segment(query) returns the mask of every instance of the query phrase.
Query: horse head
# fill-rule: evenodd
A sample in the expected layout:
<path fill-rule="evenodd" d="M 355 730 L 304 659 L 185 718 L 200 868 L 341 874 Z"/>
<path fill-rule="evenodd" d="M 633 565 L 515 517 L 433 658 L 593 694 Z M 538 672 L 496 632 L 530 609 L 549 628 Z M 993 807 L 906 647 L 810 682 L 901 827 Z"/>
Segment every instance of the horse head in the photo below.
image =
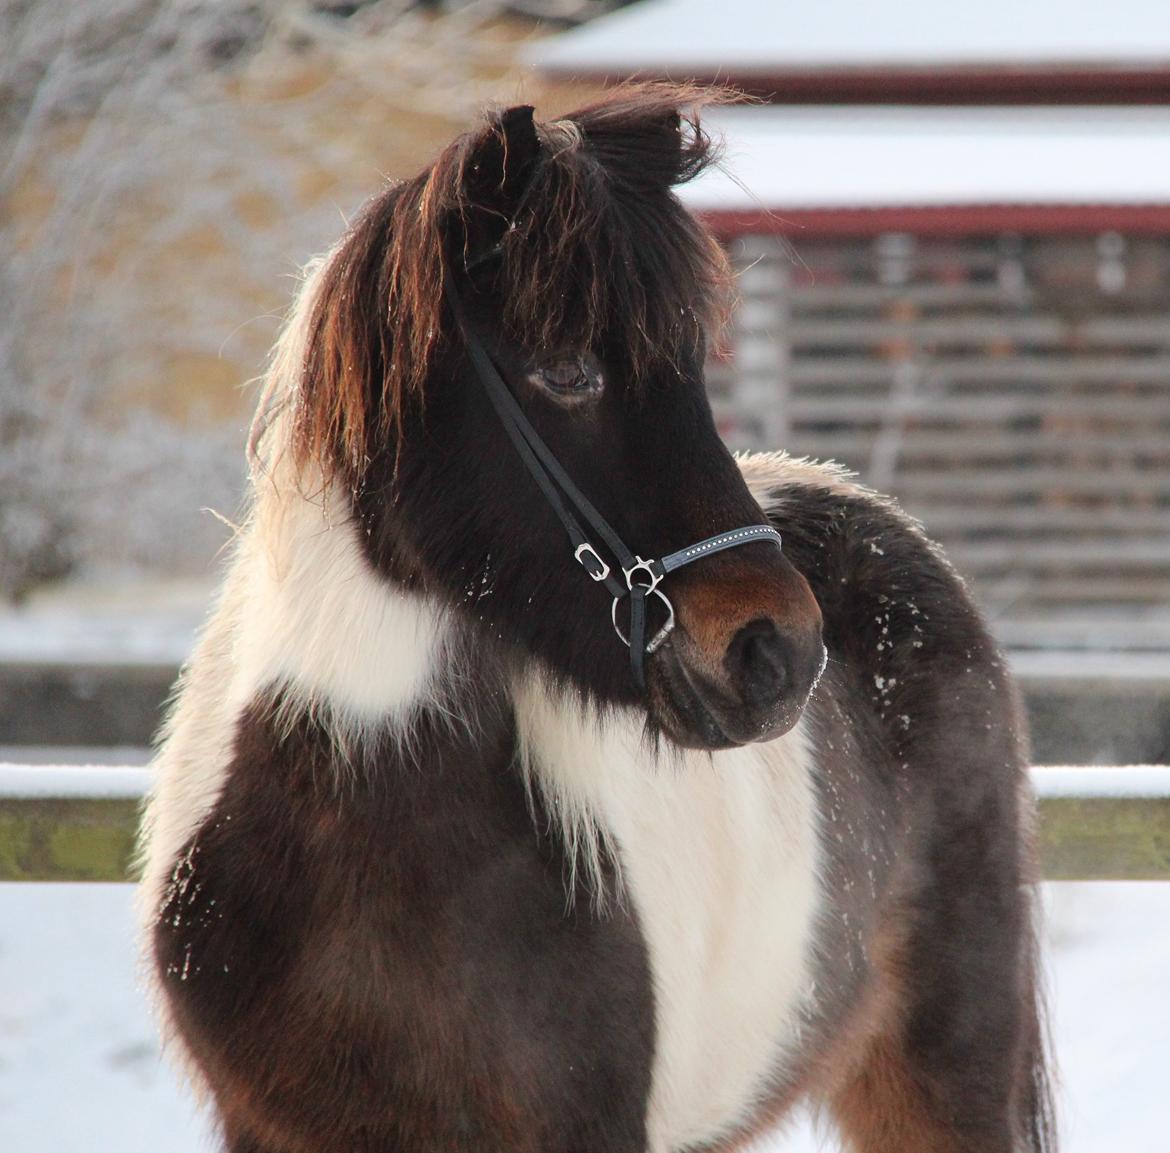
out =
<path fill-rule="evenodd" d="M 717 433 L 703 385 L 706 343 L 730 282 L 722 251 L 672 191 L 712 162 L 713 148 L 695 113 L 682 115 L 679 89 L 642 87 L 553 122 L 539 123 L 528 106 L 507 109 L 452 144 L 425 173 L 374 198 L 327 263 L 315 300 L 296 411 L 295 451 L 350 493 L 367 558 L 384 578 L 442 602 L 519 660 L 535 657 L 553 678 L 602 706 L 643 706 L 653 729 L 684 746 L 719 748 L 777 736 L 794 725 L 823 665 L 820 611 L 807 583 L 771 540 L 757 540 L 673 571 L 645 602 L 647 637 L 661 631 L 672 611 L 675 627 L 646 658 L 644 681 L 624 642 L 630 609 L 582 567 L 553 504 L 516 450 L 471 359 L 471 332 L 522 414 L 577 490 L 639 558 L 658 558 L 719 533 L 768 523 Z M 604 568 L 616 564 L 601 542 L 593 541 Z"/>

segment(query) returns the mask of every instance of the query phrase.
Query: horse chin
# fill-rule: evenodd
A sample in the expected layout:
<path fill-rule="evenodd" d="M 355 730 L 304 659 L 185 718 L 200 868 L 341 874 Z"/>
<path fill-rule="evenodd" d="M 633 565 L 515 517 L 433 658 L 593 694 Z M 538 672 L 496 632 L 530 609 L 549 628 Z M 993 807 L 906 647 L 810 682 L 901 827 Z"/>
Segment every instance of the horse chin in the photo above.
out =
<path fill-rule="evenodd" d="M 752 716 L 694 670 L 688 669 L 686 661 L 669 645 L 663 648 L 650 663 L 648 670 L 648 684 L 651 714 L 658 727 L 674 743 L 682 747 L 715 751 L 773 739 L 794 728 L 803 711 L 803 702 L 773 710 L 762 716 Z"/>

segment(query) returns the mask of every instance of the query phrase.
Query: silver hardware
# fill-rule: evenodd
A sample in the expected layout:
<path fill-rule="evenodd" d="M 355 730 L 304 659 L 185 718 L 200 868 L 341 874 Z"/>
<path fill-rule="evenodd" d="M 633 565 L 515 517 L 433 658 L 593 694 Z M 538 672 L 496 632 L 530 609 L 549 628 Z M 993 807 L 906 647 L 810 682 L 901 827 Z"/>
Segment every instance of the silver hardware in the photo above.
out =
<path fill-rule="evenodd" d="M 652 566 L 655 562 L 643 560 L 640 556 L 636 556 L 634 565 L 629 569 L 623 569 L 624 574 L 628 588 L 632 591 L 635 587 L 634 575 L 638 573 L 645 573 L 649 579 L 647 584 L 639 582 L 638 586 L 646 593 L 654 592 L 662 579 L 662 575 L 655 572 Z"/>
<path fill-rule="evenodd" d="M 587 573 L 594 581 L 603 582 L 610 574 L 610 567 L 601 557 L 589 542 L 584 542 L 574 551 L 574 557 L 585 569 Z M 583 553 L 588 553 L 600 566 L 600 570 L 596 572 L 590 570 L 582 556 Z"/>
<path fill-rule="evenodd" d="M 666 607 L 668 615 L 667 620 L 645 647 L 645 653 L 650 654 L 655 652 L 672 632 L 675 625 L 675 616 L 672 603 L 664 593 L 655 586 L 661 578 L 656 578 L 655 583 L 646 590 L 659 598 Z M 611 608 L 611 618 L 615 631 L 626 647 L 630 647 L 630 642 L 628 638 L 623 632 L 617 620 L 617 609 L 620 602 L 624 597 L 614 597 Z M 631 572 L 640 566 L 635 565 Z"/>
<path fill-rule="evenodd" d="M 646 654 L 653 654 L 662 644 L 673 630 L 675 623 L 673 608 L 669 600 L 663 597 L 668 607 L 668 619 L 646 646 Z"/>

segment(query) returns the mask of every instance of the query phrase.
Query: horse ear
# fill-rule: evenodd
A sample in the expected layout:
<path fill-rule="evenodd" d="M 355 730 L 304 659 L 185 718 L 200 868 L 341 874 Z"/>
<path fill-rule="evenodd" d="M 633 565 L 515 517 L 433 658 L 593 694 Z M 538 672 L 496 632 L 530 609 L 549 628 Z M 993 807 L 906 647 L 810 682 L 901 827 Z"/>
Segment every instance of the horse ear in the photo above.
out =
<path fill-rule="evenodd" d="M 623 181 L 633 187 L 648 190 L 671 186 L 694 175 L 689 170 L 695 143 L 688 128 L 697 126 L 696 122 L 684 116 L 672 97 L 668 104 L 665 94 L 648 108 L 645 99 L 633 98 L 626 101 L 607 101 L 572 114 L 570 118 L 578 127 L 591 149 L 611 171 L 620 172 Z"/>
<path fill-rule="evenodd" d="M 519 105 L 506 110 L 500 115 L 499 128 L 503 144 L 503 156 L 500 163 L 501 189 L 506 199 L 513 200 L 513 208 L 526 189 L 540 151 L 540 145 L 536 130 L 533 105 Z"/>
<path fill-rule="evenodd" d="M 470 152 L 463 166 L 463 221 L 465 226 L 464 251 L 471 260 L 497 244 L 514 217 L 540 155 L 540 144 L 534 120 L 534 108 L 528 104 L 507 109 L 494 117 L 482 134 L 473 141 Z"/>
<path fill-rule="evenodd" d="M 682 117 L 678 109 L 672 109 L 664 116 L 663 131 L 663 136 L 665 140 L 665 146 L 669 153 L 671 161 L 672 182 L 677 181 L 679 173 L 683 166 L 682 159 L 684 144 L 682 125 Z"/>
<path fill-rule="evenodd" d="M 634 131 L 630 143 L 637 147 L 639 155 L 643 157 L 641 174 L 644 179 L 659 184 L 671 185 L 676 182 L 681 167 L 684 142 L 681 115 L 677 109 L 672 108 L 646 119 L 641 126 L 641 131 Z"/>

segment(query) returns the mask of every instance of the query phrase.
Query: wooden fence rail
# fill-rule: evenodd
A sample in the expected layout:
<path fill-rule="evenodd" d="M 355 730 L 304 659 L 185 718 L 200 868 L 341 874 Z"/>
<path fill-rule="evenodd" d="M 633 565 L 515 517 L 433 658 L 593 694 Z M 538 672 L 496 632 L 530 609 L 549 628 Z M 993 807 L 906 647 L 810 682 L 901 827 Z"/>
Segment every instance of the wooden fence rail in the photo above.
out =
<path fill-rule="evenodd" d="M 148 770 L 139 768 L 1 764 L 0 769 L 0 881 L 125 881 L 133 879 L 133 846 L 141 801 L 149 779 Z M 1039 803 L 1041 868 L 1048 880 L 1170 880 L 1170 766 L 1127 766 L 1123 767 L 1037 767 L 1031 773 Z"/>

